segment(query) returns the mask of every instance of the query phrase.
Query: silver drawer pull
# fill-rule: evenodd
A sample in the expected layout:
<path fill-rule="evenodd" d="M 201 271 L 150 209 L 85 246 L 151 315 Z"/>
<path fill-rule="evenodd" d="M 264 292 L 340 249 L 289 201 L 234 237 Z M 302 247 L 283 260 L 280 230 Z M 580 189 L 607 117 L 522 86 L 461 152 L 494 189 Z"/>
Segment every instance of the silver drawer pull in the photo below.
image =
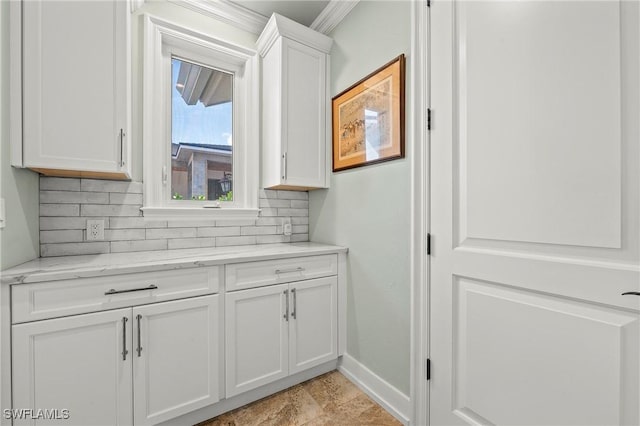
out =
<path fill-rule="evenodd" d="M 126 357 L 128 353 L 128 351 L 126 347 L 126 340 L 127 342 L 126 335 L 126 324 L 128 320 L 128 318 L 123 316 L 122 320 L 123 336 L 123 340 L 122 345 L 123 343 L 123 349 L 122 356 L 124 361 L 126 361 Z"/>
<path fill-rule="evenodd" d="M 298 268 L 290 269 L 277 269 L 275 270 L 275 274 L 281 274 L 288 273 L 301 272 L 305 270 L 305 268 L 301 267 L 296 267 Z"/>
<path fill-rule="evenodd" d="M 283 295 L 284 293 L 286 305 L 285 312 L 283 315 L 283 318 L 287 321 L 289 321 L 289 303 L 288 290 L 284 290 Z"/>
<path fill-rule="evenodd" d="M 138 314 L 136 317 L 137 321 L 137 329 L 138 333 L 137 337 L 138 339 L 137 345 L 137 349 L 136 349 L 138 357 L 141 357 L 142 348 L 141 343 L 141 321 L 142 315 Z"/>
<path fill-rule="evenodd" d="M 294 287 L 291 291 L 291 293 L 293 297 L 293 309 L 291 312 L 291 317 L 294 319 L 298 319 L 296 318 L 297 306 L 296 290 Z"/>
<path fill-rule="evenodd" d="M 105 291 L 105 295 L 110 295 L 124 293 L 132 292 L 149 290 L 153 290 L 159 288 L 155 285 L 150 285 L 147 287 L 140 288 L 121 290 L 116 290 L 112 288 L 106 292 Z"/>

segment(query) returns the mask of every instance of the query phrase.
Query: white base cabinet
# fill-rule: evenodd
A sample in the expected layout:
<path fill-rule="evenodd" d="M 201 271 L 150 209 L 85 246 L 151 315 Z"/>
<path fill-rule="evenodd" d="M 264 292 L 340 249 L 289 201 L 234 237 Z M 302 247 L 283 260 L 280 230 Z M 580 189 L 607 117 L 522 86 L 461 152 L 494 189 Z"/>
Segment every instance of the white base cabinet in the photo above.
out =
<path fill-rule="evenodd" d="M 84 426 L 89 425 L 129 425 L 132 421 L 132 390 L 131 333 L 131 308 L 109 311 L 15 325 L 12 331 L 13 409 L 68 409 L 68 420 L 59 420 L 59 424 Z M 14 425 L 36 424 L 34 419 L 14 419 Z M 125 360 L 122 354 L 125 347 L 130 351 Z"/>
<path fill-rule="evenodd" d="M 134 425 L 151 425 L 164 421 L 217 402 L 219 398 L 218 374 L 219 370 L 219 295 L 208 296 L 148 305 L 133 308 L 133 334 L 134 341 L 132 346 L 134 402 Z"/>
<path fill-rule="evenodd" d="M 228 398 L 337 358 L 338 329 L 337 324 L 337 276 L 309 280 L 227 293 L 225 302 L 226 358 L 226 394 Z"/>
<path fill-rule="evenodd" d="M 15 408 L 40 409 L 68 409 L 69 419 L 60 421 L 67 425 L 153 425 L 219 401 L 218 383 L 219 295 L 201 297 L 15 325 L 13 329 L 13 395 Z M 14 424 L 34 424 L 31 420 L 25 419 Z"/>

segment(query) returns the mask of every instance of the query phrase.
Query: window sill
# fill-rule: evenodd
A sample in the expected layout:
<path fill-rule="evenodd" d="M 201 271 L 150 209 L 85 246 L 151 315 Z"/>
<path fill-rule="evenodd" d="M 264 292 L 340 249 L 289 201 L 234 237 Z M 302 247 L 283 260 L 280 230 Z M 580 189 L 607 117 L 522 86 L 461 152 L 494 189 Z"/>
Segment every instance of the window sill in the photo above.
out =
<path fill-rule="evenodd" d="M 223 220 L 254 220 L 258 218 L 261 209 L 243 208 L 212 208 L 176 207 L 142 207 L 141 210 L 145 218 L 163 220 L 187 220 L 191 219 L 196 220 L 206 219 Z"/>

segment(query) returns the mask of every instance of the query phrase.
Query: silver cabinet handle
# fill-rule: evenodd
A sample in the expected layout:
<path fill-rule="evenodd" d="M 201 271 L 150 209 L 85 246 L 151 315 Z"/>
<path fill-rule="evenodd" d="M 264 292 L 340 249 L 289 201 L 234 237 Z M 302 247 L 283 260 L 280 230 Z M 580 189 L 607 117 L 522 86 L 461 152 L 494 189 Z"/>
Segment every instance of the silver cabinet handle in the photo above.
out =
<path fill-rule="evenodd" d="M 141 343 L 141 321 L 142 315 L 138 314 L 136 318 L 137 320 L 137 349 L 136 349 L 138 357 L 142 356 L 141 355 L 142 350 Z"/>
<path fill-rule="evenodd" d="M 126 324 L 128 320 L 127 316 L 122 318 L 123 336 L 123 353 L 122 351 L 123 360 L 127 361 L 126 360 L 126 357 L 128 353 L 128 351 L 126 348 Z"/>
<path fill-rule="evenodd" d="M 293 309 L 291 313 L 291 317 L 296 320 L 297 303 L 296 293 L 296 289 L 294 287 L 291 291 L 293 298 Z"/>
<path fill-rule="evenodd" d="M 281 274 L 288 273 L 301 272 L 305 270 L 305 268 L 301 267 L 296 267 L 298 268 L 290 269 L 277 269 L 275 270 L 275 274 Z"/>
<path fill-rule="evenodd" d="M 285 297 L 286 305 L 286 310 L 283 316 L 283 318 L 287 321 L 289 321 L 289 303 L 288 290 L 285 290 L 283 293 Z"/>
<path fill-rule="evenodd" d="M 283 175 L 282 177 L 285 181 L 287 178 L 287 152 L 284 152 L 283 157 Z"/>
<path fill-rule="evenodd" d="M 112 288 L 106 292 L 105 291 L 105 295 L 110 295 L 124 293 L 141 291 L 148 290 L 153 290 L 159 288 L 155 285 L 149 285 L 149 286 L 141 288 L 130 289 L 122 290 L 116 290 Z"/>
<path fill-rule="evenodd" d="M 622 293 L 622 295 L 633 295 L 640 296 L 640 292 L 633 291 L 629 291 L 629 292 Z"/>
<path fill-rule="evenodd" d="M 123 129 L 121 127 L 119 136 L 120 138 L 120 167 L 122 167 L 125 165 L 124 158 L 124 140 L 125 134 Z"/>

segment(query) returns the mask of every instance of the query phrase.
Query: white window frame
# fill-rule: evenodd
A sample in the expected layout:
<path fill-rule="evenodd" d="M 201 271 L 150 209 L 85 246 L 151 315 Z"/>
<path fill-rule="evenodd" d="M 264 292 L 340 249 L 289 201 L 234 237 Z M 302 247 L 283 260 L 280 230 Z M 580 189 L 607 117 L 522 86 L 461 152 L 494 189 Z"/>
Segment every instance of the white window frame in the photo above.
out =
<path fill-rule="evenodd" d="M 143 105 L 143 144 L 144 216 L 156 219 L 254 219 L 258 217 L 259 145 L 259 79 L 258 57 L 255 51 L 235 45 L 145 14 L 144 20 Z M 171 57 L 234 73 L 233 111 L 233 202 L 179 200 L 171 200 Z"/>

